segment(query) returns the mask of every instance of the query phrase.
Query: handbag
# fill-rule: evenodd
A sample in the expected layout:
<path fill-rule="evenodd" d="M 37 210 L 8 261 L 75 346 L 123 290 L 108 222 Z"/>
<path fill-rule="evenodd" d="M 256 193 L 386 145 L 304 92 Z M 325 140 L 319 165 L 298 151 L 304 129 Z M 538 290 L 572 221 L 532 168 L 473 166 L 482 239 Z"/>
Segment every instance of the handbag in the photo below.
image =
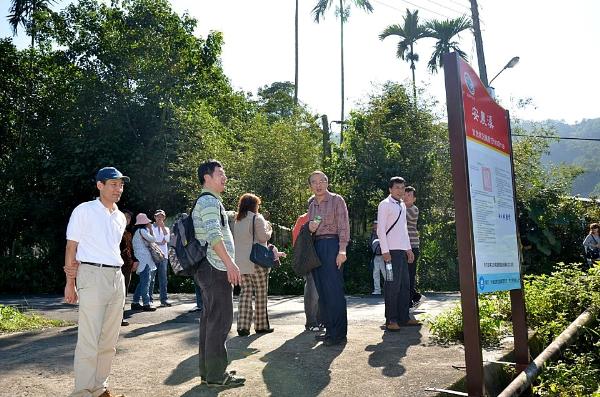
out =
<path fill-rule="evenodd" d="M 165 259 L 165 255 L 164 254 L 155 242 L 151 242 L 145 239 L 141 233 L 141 230 L 140 232 L 140 236 L 141 236 L 149 251 L 152 259 L 155 264 L 157 264 Z"/>
<path fill-rule="evenodd" d="M 256 215 L 254 215 L 252 222 L 252 239 L 253 243 L 250 254 L 250 261 L 260 266 L 265 268 L 269 268 L 273 267 L 275 263 L 275 259 L 273 251 L 272 251 L 263 245 L 259 243 L 255 242 L 255 221 Z"/>

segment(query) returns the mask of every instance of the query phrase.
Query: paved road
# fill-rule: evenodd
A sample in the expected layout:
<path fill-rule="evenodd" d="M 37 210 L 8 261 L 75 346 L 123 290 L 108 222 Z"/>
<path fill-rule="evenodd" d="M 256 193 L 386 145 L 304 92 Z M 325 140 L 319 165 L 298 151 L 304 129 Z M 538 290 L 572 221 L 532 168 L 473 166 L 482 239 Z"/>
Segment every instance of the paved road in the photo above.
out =
<path fill-rule="evenodd" d="M 269 312 L 271 324 L 277 330 L 272 334 L 238 338 L 233 325 L 228 345 L 233 368 L 248 379 L 244 387 L 216 392 L 199 385 L 197 365 L 197 347 L 198 313 L 187 313 L 194 305 L 193 294 L 173 294 L 170 298 L 174 304 L 172 308 L 162 308 L 154 312 L 125 312 L 131 325 L 122 329 L 110 380 L 113 390 L 132 396 L 292 396 L 431 396 L 435 394 L 424 391 L 426 387 L 448 387 L 464 375 L 451 366 L 464 364 L 464 352 L 460 346 L 442 347 L 431 344 L 427 327 L 407 327 L 396 333 L 385 333 L 379 328 L 383 322 L 384 306 L 382 296 L 348 297 L 348 311 L 349 327 L 348 342 L 345 346 L 326 347 L 315 341 L 312 333 L 304 331 L 303 298 L 294 296 L 270 297 Z M 76 337 L 76 326 L 0 336 L 0 396 L 26 396 L 67 395 L 73 384 L 72 361 Z M 32 297 L 0 296 L 0 303 L 24 307 L 52 318 L 76 321 L 78 307 L 62 304 L 60 296 L 38 296 Z M 414 314 L 419 318 L 426 314 L 433 315 L 458 302 L 459 294 L 426 294 L 424 302 Z"/>

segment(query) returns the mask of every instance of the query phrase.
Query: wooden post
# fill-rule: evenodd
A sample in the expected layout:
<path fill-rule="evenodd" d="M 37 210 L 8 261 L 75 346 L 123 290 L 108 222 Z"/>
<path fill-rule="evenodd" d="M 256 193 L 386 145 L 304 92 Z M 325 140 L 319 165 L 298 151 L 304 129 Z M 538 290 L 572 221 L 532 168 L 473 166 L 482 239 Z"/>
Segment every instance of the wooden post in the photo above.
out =
<path fill-rule="evenodd" d="M 469 396 L 480 397 L 484 395 L 484 384 L 483 363 L 479 322 L 478 297 L 475 278 L 472 225 L 471 221 L 465 132 L 458 64 L 458 57 L 455 52 L 444 56 L 445 79 L 448 114 L 448 121 L 451 157 L 456 229 L 459 260 L 459 275 L 461 294 L 461 302 L 463 321 L 467 390 Z"/>

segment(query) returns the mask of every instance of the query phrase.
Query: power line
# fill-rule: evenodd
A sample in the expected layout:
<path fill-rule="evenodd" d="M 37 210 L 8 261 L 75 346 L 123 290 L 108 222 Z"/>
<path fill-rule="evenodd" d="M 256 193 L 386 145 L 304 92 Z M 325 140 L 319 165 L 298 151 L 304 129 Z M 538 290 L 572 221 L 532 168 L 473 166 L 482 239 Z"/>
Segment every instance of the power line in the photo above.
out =
<path fill-rule="evenodd" d="M 462 7 L 468 9 L 466 10 L 470 10 L 470 5 L 468 6 L 453 0 L 446 0 L 448 1 Z"/>
<path fill-rule="evenodd" d="M 460 15 L 464 15 L 465 13 L 446 6 L 437 2 L 433 0 L 425 0 L 427 1 L 434 4 L 438 6 L 446 9 L 456 13 Z"/>
<path fill-rule="evenodd" d="M 405 3 L 409 4 L 418 9 L 421 9 L 448 19 L 449 17 L 445 15 L 427 8 L 422 6 L 420 6 L 407 0 L 399 0 Z M 405 11 L 385 3 L 379 0 L 373 0 L 374 2 L 403 13 Z"/>
<path fill-rule="evenodd" d="M 568 140 L 589 141 L 595 141 L 600 142 L 600 138 L 591 138 L 569 137 L 552 136 L 538 135 L 516 134 L 512 134 L 513 136 L 530 137 L 540 138 L 551 139 Z"/>

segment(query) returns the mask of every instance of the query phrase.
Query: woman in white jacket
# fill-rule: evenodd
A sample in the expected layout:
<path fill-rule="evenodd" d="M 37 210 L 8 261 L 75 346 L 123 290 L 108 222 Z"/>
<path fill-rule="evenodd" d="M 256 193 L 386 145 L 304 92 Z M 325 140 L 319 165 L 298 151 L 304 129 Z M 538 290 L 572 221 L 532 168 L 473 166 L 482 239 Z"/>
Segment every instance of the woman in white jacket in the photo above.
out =
<path fill-rule="evenodd" d="M 135 257 L 137 258 L 139 263 L 135 273 L 139 275 L 139 282 L 135 290 L 131 306 L 131 310 L 144 311 L 154 311 L 157 309 L 150 304 L 149 286 L 152 272 L 156 270 L 156 266 L 152 259 L 147 244 L 157 241 L 153 235 L 151 222 L 145 213 L 139 213 L 136 217 L 132 242 Z M 139 303 L 141 297 L 143 305 Z"/>

